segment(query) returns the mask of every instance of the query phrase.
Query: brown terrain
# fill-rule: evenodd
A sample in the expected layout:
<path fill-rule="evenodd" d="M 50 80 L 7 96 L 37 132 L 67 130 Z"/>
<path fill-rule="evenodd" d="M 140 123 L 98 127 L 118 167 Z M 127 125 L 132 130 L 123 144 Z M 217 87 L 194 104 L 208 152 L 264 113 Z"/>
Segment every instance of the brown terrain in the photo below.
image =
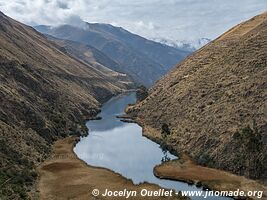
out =
<path fill-rule="evenodd" d="M 196 163 L 186 155 L 182 155 L 182 157 L 178 160 L 167 162 L 154 168 L 154 172 L 155 176 L 165 179 L 176 180 L 187 182 L 193 181 L 194 184 L 208 188 L 217 191 L 238 191 L 236 190 L 244 191 L 247 195 L 247 192 L 252 191 L 258 191 L 263 192 L 261 199 L 267 199 L 267 187 L 260 182 L 254 180 L 248 179 L 243 176 L 234 175 L 234 174 L 224 171 L 210 168 L 201 166 Z M 256 193 L 255 195 L 251 196 L 251 199 L 259 199 Z"/>
<path fill-rule="evenodd" d="M 123 79 L 122 75 L 124 74 L 115 72 L 123 72 L 123 67 L 103 53 L 95 48 L 89 45 L 69 40 L 65 40 L 56 38 L 49 35 L 46 35 L 47 38 L 52 41 L 56 43 L 63 51 L 67 53 L 71 56 L 83 61 L 88 64 L 93 66 L 94 68 L 111 75 L 117 76 L 120 75 L 120 79 Z M 126 81 L 129 78 L 130 74 L 126 74 L 128 75 L 127 77 L 124 73 Z"/>
<path fill-rule="evenodd" d="M 267 122 L 267 100 L 267 13 L 263 13 L 233 28 L 186 59 L 158 82 L 149 90 L 149 94 L 144 100 L 133 106 L 128 106 L 127 113 L 144 127 L 144 135 L 160 143 L 177 154 L 185 153 L 195 160 L 200 165 L 224 170 L 253 179 L 259 179 L 266 184 L 267 176 Z M 203 169 L 199 166 L 193 171 L 189 168 L 182 169 L 179 163 L 173 162 L 156 168 L 156 172 L 162 177 L 173 178 L 177 175 L 177 179 L 198 179 Z M 170 171 L 165 171 L 167 166 Z M 194 174 L 184 173 L 189 171 Z M 227 175 L 224 182 L 227 183 Z M 176 174 L 171 175 L 172 171 Z"/>
<path fill-rule="evenodd" d="M 34 184 L 37 178 L 35 167 L 45 159 L 50 154 L 52 142 L 68 135 L 79 135 L 87 132 L 83 120 L 93 117 L 99 112 L 101 104 L 111 97 L 132 87 L 132 82 L 126 75 L 103 68 L 99 68 L 95 67 L 96 62 L 90 64 L 66 53 L 61 47 L 50 41 L 32 28 L 22 24 L 0 13 L 0 129 L 0 199 L 27 199 L 29 193 L 34 192 Z"/>
<path fill-rule="evenodd" d="M 125 197 L 117 198 L 119 197 L 110 197 L 106 198 L 100 195 L 96 198 L 92 194 L 93 189 L 99 189 L 101 195 L 107 189 L 113 191 L 125 189 L 135 191 L 139 194 L 142 189 L 146 189 L 152 191 L 158 191 L 160 188 L 156 185 L 145 183 L 138 185 L 134 185 L 131 180 L 125 178 L 118 174 L 107 169 L 88 166 L 85 162 L 79 160 L 73 151 L 73 146 L 76 141 L 75 137 L 69 137 L 64 139 L 56 141 L 53 147 L 53 153 L 50 159 L 49 159 L 39 166 L 40 180 L 38 186 L 40 193 L 40 199 L 45 200 L 56 200 L 77 199 L 81 200 L 96 199 L 125 199 Z M 147 197 L 144 199 L 188 199 L 185 197 L 174 196 L 176 197 Z M 135 197 L 129 198 L 130 199 L 141 199 L 140 194 Z"/>
<path fill-rule="evenodd" d="M 147 184 L 135 186 L 132 182 L 109 170 L 87 166 L 74 155 L 72 151 L 75 139 L 69 135 L 79 136 L 87 132 L 84 120 L 95 116 L 100 110 L 101 104 L 111 97 L 127 90 L 133 86 L 131 79 L 124 74 L 112 70 L 95 60 L 82 59 L 77 55 L 73 55 L 60 45 L 50 41 L 35 30 L 12 19 L 0 12 L 0 135 L 0 199 L 24 199 L 35 198 L 48 199 L 101 199 L 91 196 L 91 189 L 96 188 L 102 190 L 108 186 L 112 190 L 122 189 L 139 190 L 145 188 L 158 189 L 158 186 Z M 188 58 L 157 83 L 149 92 L 149 96 L 134 106 L 128 108 L 128 112 L 146 129 L 144 135 L 160 143 L 178 154 L 183 151 L 199 164 L 225 170 L 264 182 L 267 177 L 266 161 L 267 143 L 266 105 L 267 91 L 266 75 L 267 55 L 267 12 L 235 27 Z M 231 184 L 238 179 L 240 186 L 245 189 L 253 189 L 261 183 L 228 174 L 217 174 L 218 180 L 215 185 L 206 174 L 216 174 L 212 169 L 195 165 L 193 161 L 170 162 L 155 168 L 155 174 L 163 178 L 198 180 L 214 187 L 236 187 Z M 220 178 L 225 175 L 223 186 Z M 38 178 L 37 165 L 41 176 Z M 38 187 L 35 183 L 40 177 Z M 263 185 L 258 187 L 266 189 Z"/>

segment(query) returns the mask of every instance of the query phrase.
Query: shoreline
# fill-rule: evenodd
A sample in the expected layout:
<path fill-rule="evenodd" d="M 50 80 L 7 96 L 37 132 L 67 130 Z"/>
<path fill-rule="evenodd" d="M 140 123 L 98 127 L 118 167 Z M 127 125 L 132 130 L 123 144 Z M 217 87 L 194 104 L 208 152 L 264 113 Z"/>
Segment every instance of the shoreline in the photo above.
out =
<path fill-rule="evenodd" d="M 194 160 L 187 155 L 176 152 L 172 146 L 166 144 L 166 149 L 173 154 L 178 157 L 178 159 L 161 164 L 154 167 L 153 172 L 155 176 L 161 179 L 171 180 L 184 182 L 190 185 L 195 185 L 202 188 L 217 191 L 226 191 L 224 190 L 234 191 L 238 189 L 246 191 L 263 191 L 263 197 L 260 199 L 267 199 L 267 187 L 258 180 L 249 179 L 243 176 L 239 176 L 229 172 L 214 168 L 205 167 L 197 164 Z M 136 123 L 143 128 L 142 135 L 145 137 L 161 145 L 161 135 L 159 131 L 142 123 L 141 120 L 136 119 L 131 119 Z M 205 179 L 206 176 L 209 177 L 212 171 L 213 177 L 210 179 Z M 131 118 L 127 113 L 123 118 Z M 203 173 L 200 177 L 200 171 Z M 260 198 L 254 197 L 253 199 L 258 199 Z M 202 177 L 204 173 L 205 177 Z"/>
<path fill-rule="evenodd" d="M 161 187 L 155 184 L 145 183 L 134 185 L 131 179 L 128 179 L 110 169 L 102 167 L 95 167 L 88 164 L 84 161 L 78 158 L 73 149 L 81 137 L 75 137 L 69 137 L 56 141 L 53 146 L 53 154 L 37 169 L 40 175 L 40 179 L 38 183 L 41 199 L 48 199 L 52 196 L 57 199 L 65 199 L 69 198 L 68 194 L 75 199 L 87 199 L 91 195 L 90 190 L 99 185 L 102 192 L 106 189 L 115 190 L 120 190 L 126 187 L 130 190 L 139 190 L 147 187 L 155 189 Z M 168 162 L 154 167 L 153 172 L 155 176 L 161 179 L 166 179 L 184 182 L 190 185 L 194 184 L 199 187 L 208 188 L 215 190 L 221 190 L 222 188 L 215 184 L 195 177 L 194 178 L 183 175 L 178 176 L 174 172 L 179 171 L 179 165 L 189 170 L 193 162 L 194 163 L 193 168 L 199 168 L 197 167 L 206 168 L 196 164 L 188 157 L 186 160 L 183 154 L 182 157 L 178 156 L 174 148 L 170 148 L 167 144 L 167 148 L 173 155 L 173 153 L 177 156 L 182 159 Z M 161 143 L 161 133 L 155 129 L 144 125 L 137 120 L 132 118 L 127 114 L 123 116 L 117 116 L 126 122 L 132 123 L 136 123 L 143 128 L 142 135 L 147 138 L 159 144 Z M 70 176 L 73 183 L 66 182 L 66 176 Z M 218 172 L 222 172 L 223 171 L 211 168 L 207 168 L 206 169 Z M 57 196 L 57 194 L 65 194 L 64 198 L 61 196 Z M 190 165 L 184 165 L 188 160 Z M 99 196 L 98 199 L 105 199 Z M 168 166 L 168 170 L 166 172 L 166 166 Z M 61 188 L 56 188 L 59 184 Z M 186 171 L 183 169 L 182 174 Z M 154 135 L 148 134 L 152 132 Z M 154 197 L 150 199 L 158 199 Z M 183 163 L 178 164 L 183 160 Z M 81 191 L 78 194 L 77 191 Z"/>
<path fill-rule="evenodd" d="M 38 172 L 40 176 L 37 186 L 40 193 L 40 199 L 44 200 L 53 199 L 64 200 L 69 198 L 74 199 L 117 199 L 117 197 L 105 197 L 100 195 L 96 197 L 91 194 L 93 189 L 99 189 L 101 195 L 107 189 L 113 191 L 119 191 L 123 189 L 131 190 L 139 192 L 143 189 L 151 190 L 155 191 L 160 189 L 161 187 L 157 185 L 148 183 L 143 183 L 136 185 L 133 184 L 132 180 L 128 179 L 117 173 L 105 168 L 91 166 L 82 160 L 80 160 L 74 152 L 73 148 L 78 140 L 78 137 L 66 137 L 68 138 L 61 139 L 55 142 L 53 146 L 53 155 L 38 167 Z M 155 199 L 159 200 L 164 197 L 147 197 L 144 199 Z M 135 197 L 131 197 L 128 199 L 140 199 L 140 195 Z M 174 199 L 178 197 L 174 196 L 173 198 L 165 197 L 168 199 Z M 180 197 L 177 199 L 188 199 L 185 197 Z"/>
<path fill-rule="evenodd" d="M 267 188 L 263 185 L 256 181 L 248 179 L 242 176 L 238 176 L 224 171 L 211 168 L 204 167 L 196 164 L 189 158 L 184 154 L 180 160 L 176 160 L 170 161 L 160 165 L 155 166 L 153 172 L 155 176 L 161 179 L 171 180 L 178 181 L 182 181 L 190 184 L 190 183 L 203 188 L 203 190 L 224 191 L 243 191 L 246 193 L 249 191 L 262 191 L 263 195 L 261 199 L 267 199 L 266 192 L 267 192 Z M 249 199 L 260 199 L 256 196 L 252 197 Z M 232 198 L 237 199 L 240 197 L 234 197 L 230 196 Z"/>
<path fill-rule="evenodd" d="M 263 191 L 263 197 L 260 199 L 267 199 L 267 186 L 260 182 L 260 180 L 254 180 L 246 178 L 247 177 L 237 175 L 230 172 L 214 168 L 206 167 L 200 165 L 195 162 L 191 157 L 186 154 L 181 152 L 177 152 L 174 147 L 170 145 L 165 143 L 166 148 L 169 152 L 178 157 L 178 159 L 166 162 L 162 164 L 155 166 L 153 170 L 154 175 L 158 178 L 162 179 L 185 182 L 190 185 L 194 185 L 200 188 L 216 191 L 234 191 L 238 189 L 246 191 Z M 142 136 L 147 138 L 160 145 L 162 143 L 162 139 L 160 131 L 156 129 L 144 124 L 140 118 L 135 118 L 128 114 L 127 115 L 127 111 L 131 106 L 126 107 L 126 114 L 121 118 L 128 120 L 130 120 L 142 127 Z M 210 175 L 210 173 L 214 175 L 211 179 L 207 179 Z M 249 199 L 259 199 L 255 197 Z M 203 173 L 200 177 L 200 170 L 202 174 Z M 230 197 L 235 199 L 236 197 Z"/>

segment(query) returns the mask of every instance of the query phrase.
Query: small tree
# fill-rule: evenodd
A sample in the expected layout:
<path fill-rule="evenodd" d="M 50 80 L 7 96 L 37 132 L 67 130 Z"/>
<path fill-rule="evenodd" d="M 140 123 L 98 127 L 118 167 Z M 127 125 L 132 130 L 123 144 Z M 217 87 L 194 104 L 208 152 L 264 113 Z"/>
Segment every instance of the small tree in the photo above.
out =
<path fill-rule="evenodd" d="M 170 130 L 168 125 L 165 123 L 163 123 L 161 128 L 161 132 L 163 140 L 161 141 L 160 146 L 163 152 L 163 156 L 161 162 L 163 163 L 168 161 L 171 159 L 168 157 L 167 150 L 168 152 L 168 147 L 166 142 L 167 136 L 168 135 L 170 134 Z"/>
<path fill-rule="evenodd" d="M 171 160 L 172 159 L 168 156 L 167 149 L 162 149 L 163 155 L 162 160 L 161 158 L 161 163 L 167 162 Z"/>
<path fill-rule="evenodd" d="M 253 127 L 247 126 L 234 134 L 233 137 L 236 140 L 240 140 L 238 141 L 242 143 L 241 147 L 246 154 L 247 154 L 247 158 L 249 171 L 249 177 L 256 178 L 260 177 L 261 172 L 262 173 L 264 166 L 263 157 L 263 142 L 261 133 L 258 129 L 256 125 L 253 124 Z M 247 160 L 243 160 L 244 163 Z"/>
<path fill-rule="evenodd" d="M 167 135 L 171 134 L 170 133 L 170 130 L 168 125 L 166 123 L 162 124 L 161 130 L 162 128 L 162 134 Z"/>
<path fill-rule="evenodd" d="M 147 98 L 148 94 L 148 91 L 146 87 L 142 85 L 139 87 L 138 88 L 136 92 L 136 97 L 138 102 L 142 101 Z"/>

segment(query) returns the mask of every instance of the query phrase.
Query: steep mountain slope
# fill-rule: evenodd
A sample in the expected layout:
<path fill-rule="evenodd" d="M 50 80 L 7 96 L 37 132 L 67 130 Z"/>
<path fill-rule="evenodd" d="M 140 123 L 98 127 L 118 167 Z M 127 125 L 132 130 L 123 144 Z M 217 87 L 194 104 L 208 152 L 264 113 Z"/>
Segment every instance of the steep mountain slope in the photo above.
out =
<path fill-rule="evenodd" d="M 161 140 L 165 134 L 163 141 L 177 152 L 186 152 L 201 164 L 227 170 L 253 178 L 267 179 L 266 163 L 267 141 L 267 109 L 266 105 L 267 97 L 267 12 L 236 26 L 189 57 L 158 82 L 150 91 L 147 98 L 133 107 L 129 107 L 127 111 L 146 127 L 151 127 L 159 131 L 153 132 L 144 132 L 149 137 Z"/>
<path fill-rule="evenodd" d="M 146 39 L 135 34 L 133 34 L 126 30 L 120 27 L 115 27 L 111 25 L 107 24 L 101 24 L 95 23 L 97 24 L 87 24 L 89 25 L 89 29 L 93 29 L 95 31 L 101 32 L 107 35 L 112 35 L 115 39 L 119 40 L 135 49 L 135 50 L 140 52 L 156 62 L 161 64 L 164 68 L 168 70 L 175 65 L 180 61 L 184 59 L 187 55 L 191 53 L 191 51 L 188 51 L 181 49 L 178 50 L 169 46 L 165 45 L 163 45 L 154 41 Z"/>
<path fill-rule="evenodd" d="M 145 85 L 150 86 L 178 62 L 191 52 L 183 51 L 154 42 L 133 34 L 121 28 L 112 26 L 107 24 L 97 24 L 85 23 L 83 28 L 79 28 L 68 25 L 58 26 L 60 27 L 37 26 L 36 29 L 43 33 L 51 35 L 58 38 L 70 40 L 90 45 L 101 51 L 122 66 L 122 72 L 132 76 L 135 81 Z"/>
<path fill-rule="evenodd" d="M 120 72 L 118 73 L 120 74 L 117 73 L 118 78 L 123 79 L 124 75 L 125 79 L 129 81 L 130 77 L 125 74 L 120 73 L 121 72 L 123 71 L 122 66 L 121 66 L 113 60 L 100 51 L 93 47 L 92 46 L 69 40 L 67 40 L 59 39 L 49 35 L 45 36 L 50 40 L 54 42 L 59 46 L 61 50 L 78 59 L 81 60 L 97 69 L 101 70 L 102 72 L 106 72 L 110 74 L 116 72 Z"/>
<path fill-rule="evenodd" d="M 96 69 L 95 67 L 68 55 L 51 42 L 32 28 L 22 24 L 6 16 L 0 12 L 0 106 L 0 188 L 0 199 L 26 199 L 27 195 L 26 191 L 31 188 L 37 176 L 35 169 L 36 165 L 49 155 L 50 147 L 51 143 L 58 138 L 72 134 L 82 134 L 86 129 L 82 122 L 86 118 L 94 117 L 99 110 L 100 104 L 112 96 L 127 89 L 132 84 L 125 77 L 125 75 L 109 70 Z"/>

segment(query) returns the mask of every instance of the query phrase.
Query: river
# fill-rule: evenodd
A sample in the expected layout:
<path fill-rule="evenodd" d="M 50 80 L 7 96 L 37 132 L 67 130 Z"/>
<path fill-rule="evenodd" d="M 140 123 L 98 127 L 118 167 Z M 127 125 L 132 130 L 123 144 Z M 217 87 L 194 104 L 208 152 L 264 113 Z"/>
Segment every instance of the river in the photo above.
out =
<path fill-rule="evenodd" d="M 136 101 L 135 93 L 128 93 L 130 94 L 120 95 L 113 98 L 105 104 L 103 105 L 101 113 L 98 115 L 103 118 L 100 120 L 96 120 L 88 121 L 86 124 L 89 129 L 89 133 L 87 137 L 82 137 L 73 150 L 79 158 L 85 161 L 88 165 L 107 168 L 121 174 L 125 177 L 131 179 L 136 184 L 144 182 L 155 183 L 165 188 L 174 189 L 177 191 L 196 191 L 201 189 L 183 182 L 160 179 L 154 176 L 153 171 L 154 166 L 160 164 L 165 158 L 174 159 L 178 158 L 167 151 L 162 150 L 158 144 L 142 136 L 142 129 L 138 124 L 132 123 L 126 123 L 115 117 L 124 113 L 124 110 L 127 105 Z M 230 198 L 218 197 L 208 197 L 205 199 L 213 199 L 224 200 Z M 204 197 L 189 197 L 192 199 L 204 199 Z"/>

